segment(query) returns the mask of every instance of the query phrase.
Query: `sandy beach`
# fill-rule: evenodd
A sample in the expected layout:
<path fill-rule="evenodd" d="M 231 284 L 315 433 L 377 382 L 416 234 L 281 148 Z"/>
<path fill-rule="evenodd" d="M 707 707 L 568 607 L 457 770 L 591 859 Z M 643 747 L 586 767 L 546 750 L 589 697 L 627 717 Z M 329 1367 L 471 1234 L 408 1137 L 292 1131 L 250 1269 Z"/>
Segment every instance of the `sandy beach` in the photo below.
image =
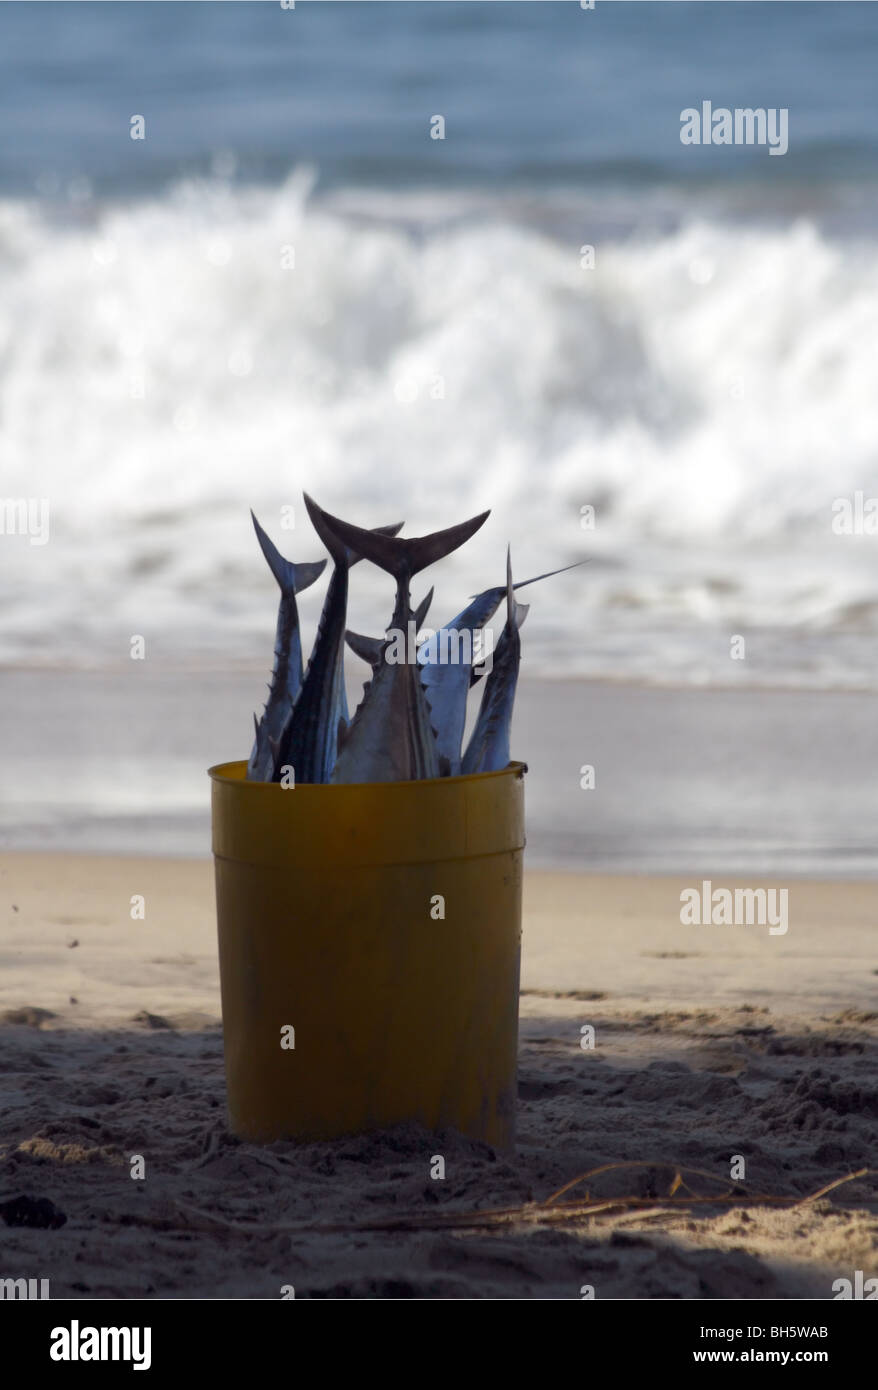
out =
<path fill-rule="evenodd" d="M 226 1128 L 211 862 L 16 852 L 0 862 L 0 1086 L 0 1202 L 23 1195 L 48 1199 L 67 1219 L 55 1228 L 4 1227 L 3 1276 L 50 1278 L 52 1297 L 279 1297 L 287 1284 L 301 1297 L 478 1297 L 577 1298 L 585 1285 L 599 1298 L 833 1298 L 833 1281 L 874 1270 L 878 1245 L 878 1179 L 873 1172 L 803 1206 L 760 1204 L 753 1195 L 801 1199 L 874 1162 L 878 1111 L 878 968 L 873 935 L 878 886 L 789 880 L 789 931 L 772 937 L 765 926 L 682 926 L 679 895 L 694 879 L 528 872 L 525 884 L 517 1150 L 506 1156 L 447 1132 L 437 1137 L 413 1126 L 331 1145 L 276 1143 L 263 1148 L 235 1141 Z M 645 1164 L 599 1174 L 565 1194 L 617 1201 L 592 1215 L 534 1208 L 580 1173 L 623 1162 Z M 731 1191 L 750 1200 L 675 1211 L 661 1205 L 679 1170 L 690 1191 L 713 1196 Z M 430 1158 L 446 1157 L 446 1180 L 430 1181 Z M 732 1155 L 745 1158 L 745 1178 L 729 1181 Z M 133 894 L 145 897 L 145 920 L 129 917 Z M 579 1046 L 584 1024 L 596 1029 L 593 1050 Z M 130 1177 L 134 1154 L 145 1159 L 144 1180 Z M 525 1208 L 499 1220 L 492 1210 Z"/>
<path fill-rule="evenodd" d="M 0 1302 L 13 1279 L 48 1280 L 51 1299 L 489 1298 L 635 1300 L 732 1300 L 829 1300 L 878 1276 L 878 611 L 875 348 L 878 324 L 878 5 L 250 4 L 0 5 Z M 516 1147 L 507 1151 L 413 1123 L 326 1143 L 243 1143 L 228 1128 L 208 768 L 261 749 L 291 759 L 297 783 L 438 775 L 448 767 L 527 764 Z M 485 874 L 494 826 L 521 839 L 517 808 L 426 788 L 424 818 L 338 785 L 355 814 L 248 820 L 239 883 L 225 882 L 241 930 L 223 938 L 223 974 L 241 984 L 242 1043 L 226 991 L 228 1054 L 250 1065 L 239 1118 L 261 1088 L 307 1113 L 299 1082 L 338 1119 L 347 1095 L 375 1127 L 401 1114 L 460 1119 L 459 1090 L 494 1139 L 511 1112 L 516 856 Z M 491 628 L 492 675 L 469 686 L 467 710 L 421 665 L 423 689 L 344 632 L 375 638 L 404 619 L 405 590 L 424 630 Z M 242 1308 L 224 1336 L 183 1334 L 194 1358 L 249 1347 Z M 637 1344 L 667 1370 L 673 1337 Z M 425 906 L 420 926 L 404 897 L 407 882 Z M 402 546 L 365 534 L 398 526 Z M 342 739 L 341 679 L 353 721 Z M 253 860 L 276 848 L 274 878 Z"/>

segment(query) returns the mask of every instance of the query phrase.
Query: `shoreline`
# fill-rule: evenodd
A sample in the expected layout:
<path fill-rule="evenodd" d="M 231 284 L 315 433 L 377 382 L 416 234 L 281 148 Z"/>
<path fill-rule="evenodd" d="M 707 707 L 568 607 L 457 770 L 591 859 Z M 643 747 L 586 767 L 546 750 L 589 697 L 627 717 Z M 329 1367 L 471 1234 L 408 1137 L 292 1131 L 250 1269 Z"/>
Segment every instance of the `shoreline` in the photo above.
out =
<path fill-rule="evenodd" d="M 605 690 L 629 689 L 645 693 L 656 691 L 686 695 L 760 694 L 779 697 L 788 696 L 836 697 L 849 696 L 878 698 L 878 674 L 873 683 L 860 685 L 788 683 L 755 680 L 719 681 L 712 675 L 709 680 L 688 680 L 656 677 L 648 678 L 637 673 L 614 676 L 604 673 L 551 673 L 529 674 L 523 670 L 522 685 L 540 686 L 595 687 Z M 217 655 L 216 659 L 193 662 L 189 658 L 175 662 L 173 656 L 163 656 L 161 671 L 155 673 L 172 681 L 184 676 L 194 681 L 206 676 L 226 676 L 236 681 L 242 676 L 252 678 L 256 692 L 265 686 L 270 669 L 266 659 L 235 659 Z M 0 685 L 4 676 L 43 677 L 49 675 L 79 679 L 119 678 L 131 671 L 130 659 L 113 662 L 102 660 L 99 664 L 74 666 L 69 663 L 38 662 L 14 660 L 0 661 Z M 351 679 L 351 670 L 346 668 L 346 683 L 349 695 L 355 695 L 362 683 Z"/>
<path fill-rule="evenodd" d="M 768 890 L 811 885 L 871 890 L 878 889 L 878 880 L 871 877 L 834 879 L 818 874 L 793 873 L 744 876 L 740 874 L 713 876 L 697 872 L 687 875 L 678 871 L 653 871 L 637 868 L 615 873 L 591 866 L 581 867 L 571 864 L 529 864 L 525 847 L 524 872 L 526 877 L 580 879 L 602 883 L 609 880 L 624 882 L 671 882 L 700 890 L 703 881 L 712 882 L 714 888 L 745 889 L 755 887 Z M 185 853 L 171 854 L 148 850 L 135 854 L 131 852 L 69 849 L 0 849 L 0 873 L 4 859 L 65 860 L 100 862 L 134 861 L 157 865 L 196 865 L 213 864 L 213 853 L 209 848 L 198 854 Z"/>
<path fill-rule="evenodd" d="M 528 765 L 526 791 L 529 866 L 564 871 L 734 877 L 878 880 L 878 806 L 871 769 L 878 764 L 878 703 L 872 694 L 673 688 L 570 680 L 534 681 L 522 674 L 513 729 L 513 753 Z M 0 816 L 0 849 L 186 856 L 210 853 L 208 766 L 249 752 L 249 717 L 261 687 L 248 673 L 181 675 L 146 666 L 141 669 L 66 677 L 56 682 L 25 672 L 0 678 L 0 752 L 6 773 Z M 594 789 L 581 787 L 582 768 L 594 767 Z M 46 731 L 64 730 L 60 749 Z M 355 682 L 348 691 L 353 706 L 361 693 Z"/>

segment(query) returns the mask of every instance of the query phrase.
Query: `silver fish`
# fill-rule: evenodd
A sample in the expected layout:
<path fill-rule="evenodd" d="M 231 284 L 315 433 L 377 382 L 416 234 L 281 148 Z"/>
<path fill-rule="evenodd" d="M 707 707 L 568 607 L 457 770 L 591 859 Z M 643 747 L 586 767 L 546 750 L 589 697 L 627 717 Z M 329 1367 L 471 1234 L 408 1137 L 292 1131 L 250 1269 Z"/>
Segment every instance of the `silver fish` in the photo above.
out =
<path fill-rule="evenodd" d="M 493 658 L 492 668 L 486 679 L 477 721 L 463 757 L 461 769 L 463 774 L 502 770 L 510 763 L 510 734 L 512 713 L 519 670 L 521 649 L 519 630 L 529 610 L 529 606 L 516 603 L 514 595 L 510 555 L 507 551 L 507 619 Z"/>
<path fill-rule="evenodd" d="M 276 630 L 273 668 L 268 697 L 261 720 L 254 715 L 255 739 L 247 768 L 247 780 L 271 781 L 276 749 L 289 713 L 301 687 L 303 668 L 301 642 L 296 595 L 314 583 L 326 566 L 326 560 L 297 565 L 283 558 L 251 511 L 257 538 L 271 570 L 281 589 Z"/>
<path fill-rule="evenodd" d="M 346 728 L 349 720 L 344 681 L 343 657 L 349 569 L 363 558 L 341 543 L 323 522 L 323 514 L 310 497 L 304 493 L 306 506 L 316 531 L 332 557 L 334 564 L 315 641 L 297 700 L 290 712 L 280 739 L 272 778 L 279 781 L 283 766 L 293 766 L 296 784 L 328 783 L 337 756 L 339 731 Z M 376 529 L 375 535 L 394 536 L 402 529 L 402 523 Z"/>
<path fill-rule="evenodd" d="M 430 709 L 421 684 L 417 660 L 389 661 L 390 638 L 383 645 L 381 659 L 339 749 L 338 758 L 330 780 L 334 783 L 410 780 L 440 776 L 442 769 L 430 720 Z M 395 577 L 397 586 L 395 606 L 389 630 L 405 641 L 414 622 L 408 586 L 414 575 L 455 550 L 477 531 L 487 518 L 487 512 L 451 528 L 419 538 L 382 537 L 323 513 L 324 524 L 341 542 Z"/>
<path fill-rule="evenodd" d="M 488 668 L 487 662 L 474 663 L 477 637 L 496 610 L 507 591 L 505 585 L 482 591 L 444 627 L 422 643 L 418 653 L 418 661 L 422 665 L 421 680 L 430 704 L 440 755 L 448 760 L 451 776 L 461 772 L 461 749 L 466 719 L 467 695 L 479 666 L 483 665 L 482 675 Z M 514 584 L 515 590 L 576 567 L 583 561 Z"/>
<path fill-rule="evenodd" d="M 380 663 L 387 639 L 372 637 L 347 630 L 345 636 L 347 644 L 354 653 L 375 669 Z M 431 588 L 423 601 L 414 611 L 413 617 L 415 634 L 421 630 L 430 607 L 435 590 Z"/>

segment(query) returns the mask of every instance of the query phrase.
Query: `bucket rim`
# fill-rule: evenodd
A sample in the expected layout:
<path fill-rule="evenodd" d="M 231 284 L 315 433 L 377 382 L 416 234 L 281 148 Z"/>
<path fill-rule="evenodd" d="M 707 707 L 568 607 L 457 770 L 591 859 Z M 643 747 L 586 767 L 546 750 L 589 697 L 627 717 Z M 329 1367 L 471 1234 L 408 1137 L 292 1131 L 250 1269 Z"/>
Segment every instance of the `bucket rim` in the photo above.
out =
<path fill-rule="evenodd" d="M 504 769 L 439 778 L 331 784 L 295 783 L 295 790 L 313 793 L 337 792 L 351 787 L 384 789 L 442 785 L 448 786 L 505 777 L 512 775 L 521 779 L 528 770 L 527 762 L 512 760 Z M 278 783 L 249 781 L 241 774 L 240 769 L 246 770 L 247 759 L 237 759 L 216 764 L 207 769 L 207 774 L 213 782 L 232 786 L 281 792 L 287 790 Z M 233 768 L 240 770 L 235 775 L 227 771 Z"/>

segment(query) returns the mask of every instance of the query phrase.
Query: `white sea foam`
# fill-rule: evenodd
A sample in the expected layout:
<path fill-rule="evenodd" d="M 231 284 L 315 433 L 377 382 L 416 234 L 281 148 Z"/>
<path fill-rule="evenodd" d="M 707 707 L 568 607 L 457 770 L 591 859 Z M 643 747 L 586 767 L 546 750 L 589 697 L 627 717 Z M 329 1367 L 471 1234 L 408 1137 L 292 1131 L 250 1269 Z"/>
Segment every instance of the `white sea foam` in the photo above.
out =
<path fill-rule="evenodd" d="M 578 230 L 568 201 L 562 232 L 505 203 L 405 195 L 313 197 L 307 172 L 279 187 L 239 189 L 222 182 L 179 185 L 158 198 L 85 211 L 76 223 L 21 200 L 0 202 L 0 498 L 48 498 L 52 536 L 44 547 L 15 534 L 0 537 L 0 658 L 90 665 L 127 657 L 129 635 L 140 632 L 167 660 L 268 660 L 273 622 L 273 587 L 249 528 L 250 505 L 294 559 L 319 554 L 300 501 L 303 486 L 328 508 L 369 525 L 405 519 L 412 535 L 493 507 L 483 535 L 421 583 L 439 585 L 431 619 L 450 617 L 475 588 L 502 582 L 507 538 L 519 577 L 588 556 L 593 564 L 534 589 L 524 648 L 534 667 L 552 673 L 871 684 L 878 674 L 871 652 L 878 629 L 878 538 L 833 535 L 833 499 L 878 491 L 874 344 L 878 338 L 878 244 L 831 239 L 808 221 L 782 226 L 682 218 L 666 229 L 590 236 L 587 200 Z M 365 565 L 357 572 L 352 624 L 371 631 L 390 613 L 387 579 Z M 727 633 L 754 633 L 746 663 L 729 662 Z M 306 623 L 319 611 L 320 585 L 302 599 Z M 596 269 L 581 269 L 580 244 L 595 241 Z M 284 536 L 280 508 L 295 505 L 298 528 Z M 596 506 L 596 530 L 580 529 L 580 507 Z"/>

